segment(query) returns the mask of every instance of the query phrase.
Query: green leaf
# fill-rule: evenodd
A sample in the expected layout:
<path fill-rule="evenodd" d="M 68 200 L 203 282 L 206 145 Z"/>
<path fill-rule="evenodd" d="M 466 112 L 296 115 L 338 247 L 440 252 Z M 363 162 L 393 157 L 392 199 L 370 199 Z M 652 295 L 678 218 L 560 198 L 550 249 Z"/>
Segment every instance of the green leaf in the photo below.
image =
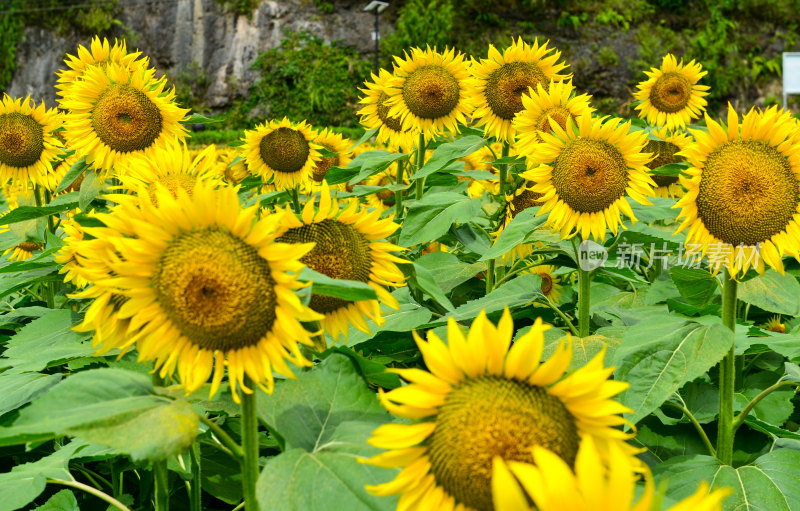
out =
<path fill-rule="evenodd" d="M 702 376 L 728 352 L 733 342 L 732 332 L 720 323 L 709 325 L 687 321 L 683 318 L 668 317 L 653 321 L 645 321 L 635 324 L 626 331 L 623 343 L 615 352 L 615 364 L 619 365 L 615 373 L 615 379 L 629 383 L 631 387 L 621 395 L 620 402 L 635 411 L 630 419 L 634 424 L 661 406 L 670 396 L 687 382 Z"/>
<path fill-rule="evenodd" d="M 58 214 L 62 212 L 74 209 L 78 206 L 78 202 L 73 202 L 50 206 L 37 207 L 33 206 L 21 206 L 10 211 L 0 218 L 0 225 L 6 225 L 29 220 Z"/>
<path fill-rule="evenodd" d="M 316 294 L 334 297 L 352 301 L 377 299 L 377 295 L 374 289 L 364 282 L 346 280 L 334 279 L 315 271 L 308 267 L 304 267 L 297 279 L 302 282 L 312 282 L 312 292 Z"/>
<path fill-rule="evenodd" d="M 34 509 L 33 511 L 80 511 L 77 501 L 72 491 L 64 489 L 60 491 L 52 496 L 45 504 Z"/>
<path fill-rule="evenodd" d="M 678 456 L 701 454 L 708 454 L 707 450 L 694 427 L 689 424 L 678 424 L 674 426 L 666 426 L 662 424 L 654 417 L 650 417 L 640 422 L 637 428 L 636 436 L 632 439 L 632 443 L 637 446 L 641 445 L 647 448 L 648 452 L 657 458 L 660 462 Z"/>
<path fill-rule="evenodd" d="M 782 275 L 769 268 L 764 274 L 743 282 L 739 284 L 737 296 L 740 301 L 753 305 L 770 312 L 794 316 L 800 315 L 800 284 L 795 277 L 788 275 Z"/>
<path fill-rule="evenodd" d="M 91 203 L 103 189 L 104 185 L 104 180 L 99 179 L 96 173 L 87 173 L 81 185 L 79 193 L 79 201 L 78 206 L 81 211 L 87 211 L 88 207 Z"/>
<path fill-rule="evenodd" d="M 407 332 L 427 323 L 430 319 L 432 315 L 430 310 L 415 303 L 401 303 L 399 311 L 389 310 L 391 311 L 383 314 L 384 324 L 380 326 L 375 325 L 371 320 L 366 320 L 370 328 L 371 334 L 366 333 L 351 328 L 349 337 L 349 341 L 353 346 L 373 338 L 382 332 Z"/>
<path fill-rule="evenodd" d="M 55 191 L 55 194 L 59 194 L 67 188 L 90 167 L 89 166 L 84 156 L 71 166 L 58 185 Z"/>
<path fill-rule="evenodd" d="M 371 385 L 377 386 L 388 389 L 392 389 L 401 386 L 400 377 L 395 373 L 387 372 L 387 367 L 372 360 L 370 360 L 356 353 L 353 349 L 341 346 L 334 346 L 320 356 L 325 357 L 332 353 L 339 353 L 349 357 L 358 369 L 361 376 Z"/>
<path fill-rule="evenodd" d="M 360 138 L 348 151 L 351 151 L 365 142 L 374 136 L 379 130 L 379 128 L 374 128 L 366 131 Z"/>
<path fill-rule="evenodd" d="M 225 121 L 225 117 L 211 118 L 207 117 L 201 114 L 193 113 L 187 117 L 186 117 L 179 121 L 184 124 L 209 124 L 220 123 Z"/>
<path fill-rule="evenodd" d="M 687 498 L 696 492 L 699 481 L 704 480 L 711 483 L 713 488 L 730 487 L 734 493 L 723 501 L 723 510 L 764 511 L 797 511 L 800 507 L 800 451 L 788 449 L 778 449 L 763 455 L 750 464 L 736 468 L 721 464 L 716 458 L 702 455 L 677 457 L 655 466 L 653 472 L 657 479 L 669 481 L 666 496 L 677 501 Z"/>
<path fill-rule="evenodd" d="M 407 203 L 409 210 L 401 231 L 399 239 L 399 244 L 407 247 L 436 239 L 446 233 L 453 223 L 466 223 L 479 214 L 481 207 L 479 199 L 472 199 L 466 196 L 451 192 L 441 192 L 425 195 L 422 200 Z"/>
<path fill-rule="evenodd" d="M 257 495 L 262 510 L 274 511 L 316 509 L 393 510 L 397 503 L 392 499 L 370 496 L 363 485 L 384 482 L 392 478 L 396 472 L 359 463 L 358 458 L 377 454 L 379 450 L 365 443 L 374 429 L 391 418 L 380 405 L 348 357 L 335 352 L 311 371 L 299 374 L 298 379 L 278 382 L 272 395 L 260 394 L 257 404 L 259 416 L 285 439 L 286 451 L 268 460 L 258 480 Z"/>
<path fill-rule="evenodd" d="M 360 169 L 360 172 L 354 177 L 350 179 L 351 184 L 356 184 L 362 181 L 368 177 L 387 168 L 390 164 L 407 156 L 405 153 L 395 153 L 382 150 L 375 150 L 362 153 L 354 158 L 348 165 L 347 170 Z M 331 181 L 330 184 L 335 184 Z"/>
<path fill-rule="evenodd" d="M 455 287 L 487 269 L 487 263 L 483 262 L 478 262 L 470 264 L 462 261 L 453 254 L 445 252 L 432 252 L 424 255 L 415 261 L 415 264 L 425 267 L 431 274 L 442 291 L 446 293 L 450 291 Z"/>
<path fill-rule="evenodd" d="M 73 326 L 78 323 L 78 316 L 70 310 L 55 310 L 31 322 L 22 328 L 7 342 L 5 351 L 0 359 L 0 368 L 6 367 L 10 368 L 6 373 L 16 373 L 38 371 L 63 363 L 71 359 L 83 357 L 93 354 L 95 349 L 86 341 L 93 333 L 79 333 L 72 330 Z"/>
<path fill-rule="evenodd" d="M 678 163 L 671 163 L 660 166 L 650 170 L 650 173 L 657 176 L 678 177 L 685 174 L 685 170 L 690 166 L 685 162 L 680 162 Z"/>
<path fill-rule="evenodd" d="M 414 285 L 420 289 L 448 311 L 454 311 L 454 306 L 444 294 L 435 281 L 432 273 L 425 267 L 414 262 L 411 267 L 413 270 L 410 281 L 411 285 Z"/>
<path fill-rule="evenodd" d="M 670 276 L 682 298 L 689 304 L 696 307 L 702 307 L 708 304 L 718 291 L 719 285 L 716 279 L 711 273 L 706 270 L 679 266 L 672 266 L 669 271 Z"/>
<path fill-rule="evenodd" d="M 409 179 L 414 180 L 422 178 L 441 170 L 457 159 L 471 154 L 482 147 L 486 144 L 486 140 L 482 137 L 471 135 L 460 138 L 455 141 L 441 144 L 434 152 L 430 158 L 419 171 L 409 177 Z"/>
<path fill-rule="evenodd" d="M 751 411 L 749 416 L 777 427 L 782 426 L 789 418 L 794 410 L 792 399 L 796 391 L 790 387 L 785 387 L 772 392 L 761 400 Z M 747 404 L 764 390 L 774 384 L 778 379 L 773 372 L 756 372 L 745 377 L 741 387 L 734 393 L 734 408 L 736 412 L 743 410 Z"/>
<path fill-rule="evenodd" d="M 48 375 L 37 373 L 7 374 L 0 374 L 0 388 L 4 389 L 0 396 L 0 416 L 8 412 L 16 409 L 29 402 L 40 394 L 56 384 L 61 380 L 61 374 L 56 374 Z"/>
<path fill-rule="evenodd" d="M 504 165 L 523 166 L 527 163 L 525 157 L 517 156 L 510 156 L 502 157 L 492 162 L 491 162 L 493 166 Z"/>
<path fill-rule="evenodd" d="M 508 223 L 492 246 L 478 261 L 484 261 L 497 258 L 509 252 L 522 243 L 527 235 L 538 228 L 544 223 L 546 216 L 536 217 L 539 209 L 538 207 L 524 209 L 518 214 Z"/>
<path fill-rule="evenodd" d="M 542 296 L 541 289 L 541 279 L 540 275 L 525 274 L 517 277 L 501 285 L 484 297 L 465 303 L 449 314 L 436 324 L 444 323 L 447 318 L 451 317 L 459 321 L 474 318 L 483 310 L 488 314 L 500 311 L 507 307 L 511 308 L 529 303 Z"/>
<path fill-rule="evenodd" d="M 571 342 L 573 349 L 573 354 L 571 363 L 569 368 L 574 370 L 584 366 L 599 353 L 606 349 L 604 366 L 608 366 L 613 358 L 613 354 L 622 342 L 621 338 L 611 338 L 600 335 L 593 335 L 582 338 L 575 336 L 571 336 Z M 546 338 L 542 358 L 547 359 L 554 353 L 561 340 L 566 337 L 560 334 L 549 338 Z"/>

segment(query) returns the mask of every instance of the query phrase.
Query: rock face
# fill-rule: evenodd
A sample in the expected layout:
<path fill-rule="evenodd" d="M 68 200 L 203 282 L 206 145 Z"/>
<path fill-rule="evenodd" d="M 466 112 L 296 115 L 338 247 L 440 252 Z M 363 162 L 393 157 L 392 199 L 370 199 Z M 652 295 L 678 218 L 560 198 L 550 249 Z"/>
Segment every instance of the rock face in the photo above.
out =
<path fill-rule="evenodd" d="M 285 31 L 308 31 L 328 42 L 339 41 L 364 53 L 372 51 L 374 44 L 370 35 L 374 19 L 372 14 L 363 12 L 365 1 L 337 2 L 335 13 L 321 14 L 313 0 L 262 0 L 249 17 L 222 9 L 216 0 L 167 0 L 144 2 L 120 2 L 121 11 L 117 16 L 124 28 L 116 28 L 111 36 L 128 38 L 128 48 L 138 48 L 151 59 L 151 63 L 161 72 L 174 74 L 190 68 L 201 69 L 209 81 L 204 104 L 214 108 L 226 107 L 238 95 L 244 94 L 257 78 L 256 72 L 249 69 L 257 57 L 266 50 L 279 46 Z M 56 71 L 64 67 L 63 60 L 65 53 L 75 54 L 78 44 L 89 45 L 90 38 L 71 34 L 63 36 L 40 28 L 28 27 L 17 49 L 18 67 L 6 91 L 13 96 L 30 96 L 44 99 L 48 107 L 55 106 Z M 391 30 L 385 18 L 380 29 L 386 33 Z"/>

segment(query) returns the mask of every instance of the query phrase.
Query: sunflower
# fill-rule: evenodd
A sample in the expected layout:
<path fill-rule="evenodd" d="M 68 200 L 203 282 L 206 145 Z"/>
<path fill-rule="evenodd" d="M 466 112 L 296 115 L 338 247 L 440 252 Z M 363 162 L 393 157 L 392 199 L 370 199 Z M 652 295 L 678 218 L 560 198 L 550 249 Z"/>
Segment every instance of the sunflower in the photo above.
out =
<path fill-rule="evenodd" d="M 546 448 L 534 445 L 532 456 L 535 464 L 504 460 L 498 456 L 494 461 L 492 480 L 494 507 L 495 511 L 559 511 L 566 509 L 573 511 L 653 511 L 655 492 L 652 476 L 646 471 L 644 490 L 634 503 L 634 496 L 637 492 L 636 483 L 640 478 L 639 471 L 627 454 L 612 445 L 609 450 L 608 462 L 604 462 L 602 454 L 591 437 L 587 436 L 582 439 L 576 458 L 574 469 L 557 454 Z M 703 480 L 694 494 L 666 510 L 669 511 L 722 511 L 722 501 L 732 493 L 730 488 L 722 488 L 709 492 L 709 484 Z"/>
<path fill-rule="evenodd" d="M 654 159 L 645 165 L 650 169 L 655 169 L 664 165 L 682 162 L 686 159 L 678 153 L 686 148 L 692 141 L 691 137 L 680 131 L 670 133 L 665 127 L 652 133 L 657 139 L 649 138 L 643 151 L 654 155 Z M 682 196 L 684 192 L 679 182 L 678 176 L 663 176 L 653 175 L 652 178 L 657 186 L 654 191 L 655 196 L 669 198 Z"/>
<path fill-rule="evenodd" d="M 104 67 L 111 63 L 115 63 L 132 72 L 139 73 L 147 69 L 149 62 L 149 58 L 145 56 L 140 58 L 141 52 L 128 53 L 125 40 L 119 41 L 115 40 L 113 47 L 105 37 L 101 40 L 99 36 L 94 36 L 91 41 L 89 49 L 79 44 L 77 56 L 67 54 L 64 62 L 69 69 L 57 71 L 58 79 L 56 86 L 57 94 L 63 97 L 69 96 L 69 89 L 78 81 L 84 78 L 88 67 L 93 66 Z"/>
<path fill-rule="evenodd" d="M 49 176 L 52 172 L 51 161 L 55 159 L 61 150 L 61 144 L 55 134 L 55 130 L 59 128 L 62 122 L 62 118 L 55 109 L 46 110 L 44 102 L 37 107 L 30 97 L 16 100 L 4 93 L 0 109 L 0 179 L 4 183 L 10 181 L 21 186 L 27 186 L 29 181 L 45 187 L 49 182 Z"/>
<path fill-rule="evenodd" d="M 390 190 L 381 190 L 367 195 L 363 198 L 369 208 L 382 212 L 395 207 L 395 192 Z M 362 183 L 364 186 L 387 187 L 394 185 L 397 178 L 397 173 L 396 166 L 394 165 L 389 168 L 373 175 L 368 178 Z M 405 175 L 402 182 L 407 185 L 411 183 Z M 352 187 L 351 189 L 347 191 L 352 191 Z"/>
<path fill-rule="evenodd" d="M 334 132 L 328 128 L 324 128 L 314 139 L 314 143 L 329 151 L 336 153 L 332 156 L 324 157 L 317 161 L 312 171 L 310 184 L 313 186 L 318 186 L 322 184 L 328 171 L 333 167 L 346 167 L 352 159 L 352 153 L 350 150 L 351 143 L 340 134 Z"/>
<path fill-rule="evenodd" d="M 589 104 L 590 96 L 586 94 L 578 95 L 574 94 L 575 89 L 570 82 L 551 82 L 548 87 L 540 83 L 530 90 L 528 94 L 522 96 L 523 109 L 517 114 L 512 123 L 515 131 L 517 140 L 516 147 L 519 152 L 528 153 L 532 151 L 536 144 L 543 142 L 539 132 L 553 133 L 548 119 L 553 119 L 562 129 L 566 129 L 567 119 L 576 119 L 585 113 L 593 113 L 594 109 Z"/>
<path fill-rule="evenodd" d="M 777 315 L 770 318 L 766 323 L 763 328 L 769 331 L 779 333 L 786 333 L 786 325 L 783 323 L 781 323 L 781 319 L 779 315 Z"/>
<path fill-rule="evenodd" d="M 389 424 L 378 427 L 368 441 L 372 445 L 389 450 L 363 462 L 387 468 L 404 467 L 393 481 L 368 488 L 375 496 L 401 494 L 397 509 L 492 510 L 491 474 L 493 457 L 498 456 L 505 460 L 532 462 L 531 447 L 538 445 L 553 450 L 570 465 L 574 463 L 581 437 L 591 436 L 606 450 L 615 443 L 626 452 L 636 452 L 624 442 L 631 435 L 616 428 L 626 422 L 619 414 L 630 411 L 610 398 L 628 388 L 628 383 L 608 380 L 614 368 L 603 368 L 603 353 L 568 376 L 564 374 L 572 359 L 572 340 L 562 341 L 548 361 L 540 363 L 546 327 L 538 318 L 528 332 L 511 345 L 514 324 L 507 308 L 496 327 L 480 312 L 465 337 L 455 320 L 449 319 L 446 344 L 430 330 L 426 342 L 414 335 L 429 372 L 415 368 L 393 370 L 411 383 L 385 393 L 379 389 L 379 398 L 388 411 L 399 417 L 424 420 L 410 424 Z"/>
<path fill-rule="evenodd" d="M 555 121 L 551 121 L 552 134 L 540 132 L 544 142 L 535 146 L 535 150 L 527 155 L 528 170 L 520 176 L 537 183 L 531 190 L 542 194 L 539 215 L 549 213 L 547 220 L 553 229 L 561 232 L 562 238 L 568 238 L 579 232 L 584 240 L 591 234 L 596 240 L 603 240 L 609 227 L 615 235 L 621 222 L 620 211 L 636 221 L 627 199 L 626 195 L 643 204 L 650 204 L 646 197 L 652 194 L 653 181 L 648 175 L 645 165 L 651 158 L 649 153 L 641 153 L 646 141 L 644 132 L 629 133 L 630 121 L 620 125 L 620 119 L 594 118 L 585 112 L 575 122 L 569 117 L 566 129 L 562 129 Z"/>
<path fill-rule="evenodd" d="M 365 95 L 358 102 L 364 105 L 357 113 L 360 117 L 360 122 L 366 129 L 378 129 L 377 138 L 377 144 L 386 144 L 392 150 L 411 150 L 415 145 L 418 132 L 403 128 L 400 116 L 389 116 L 388 95 L 386 91 L 388 82 L 392 79 L 393 75 L 384 69 L 380 69 L 378 77 L 372 73 L 372 82 L 365 82 L 366 88 L 360 89 Z"/>
<path fill-rule="evenodd" d="M 708 93 L 709 87 L 696 83 L 708 73 L 702 70 L 702 66 L 693 60 L 685 65 L 682 59 L 679 63 L 673 55 L 669 54 L 663 57 L 661 69 L 651 68 L 650 72 L 644 71 L 649 79 L 637 85 L 638 90 L 634 93 L 634 97 L 642 102 L 635 108 L 640 111 L 640 116 L 652 125 L 663 126 L 670 130 L 686 127 L 692 120 L 700 117 L 705 110 L 707 102 L 704 98 Z"/>
<path fill-rule="evenodd" d="M 174 101 L 175 89 L 165 90 L 166 78 L 154 80 L 152 70 L 137 73 L 115 63 L 109 63 L 105 68 L 90 66 L 86 68 L 84 78 L 74 84 L 68 97 L 60 101 L 61 108 L 70 111 L 66 116 L 65 124 L 68 147 L 80 155 L 86 156 L 86 161 L 100 171 L 110 172 L 133 156 L 142 155 L 149 156 L 181 141 L 186 137 L 187 131 L 180 123 L 189 110 L 181 109 Z"/>
<path fill-rule="evenodd" d="M 391 254 L 392 251 L 402 251 L 407 249 L 383 241 L 400 227 L 389 218 L 380 219 L 380 211 L 367 212 L 359 207 L 357 201 L 351 200 L 345 209 L 341 210 L 337 201 L 332 200 L 327 184 L 322 185 L 319 208 L 315 211 L 313 199 L 306 202 L 301 219 L 296 218 L 288 208 L 277 241 L 285 243 L 315 243 L 314 248 L 299 260 L 308 267 L 331 278 L 365 282 L 377 293 L 378 300 L 348 301 L 333 297 L 312 294 L 309 307 L 323 316 L 321 323 L 324 329 L 336 340 L 342 333 L 347 338 L 349 324 L 366 333 L 370 332 L 365 317 L 379 325 L 383 324 L 380 308 L 381 302 L 394 309 L 400 309 L 397 301 L 383 286 L 401 287 L 405 285 L 405 277 L 396 264 L 408 262 Z"/>
<path fill-rule="evenodd" d="M 453 133 L 459 133 L 458 123 L 466 124 L 474 109 L 476 81 L 471 77 L 463 53 L 455 54 L 454 48 L 441 53 L 429 47 L 424 51 L 419 48 L 412 48 L 410 56 L 407 52 L 404 59 L 396 57 L 395 74 L 387 80 L 384 90 L 388 96 L 384 103 L 389 107 L 388 118 L 399 117 L 402 129 L 418 133 L 423 132 L 427 140 L 447 130 Z"/>
<path fill-rule="evenodd" d="M 322 157 L 318 150 L 320 146 L 313 142 L 316 134 L 305 121 L 294 126 L 285 116 L 281 121 L 271 121 L 258 126 L 253 130 L 246 130 L 242 155 L 250 172 L 261 177 L 267 181 L 271 180 L 279 190 L 290 189 L 300 185 L 305 186 L 311 180 L 313 170 Z"/>
<path fill-rule="evenodd" d="M 557 269 L 555 266 L 549 265 L 537 265 L 529 268 L 524 272 L 527 273 L 540 276 L 542 282 L 540 287 L 542 294 L 554 304 L 558 304 L 561 298 L 561 290 L 562 288 L 559 277 L 554 274 Z"/>
<path fill-rule="evenodd" d="M 237 184 L 250 175 L 244 160 L 238 148 L 228 147 L 230 148 L 221 148 L 217 150 L 217 162 L 215 167 L 218 175 L 222 177 L 224 181 L 230 184 Z"/>
<path fill-rule="evenodd" d="M 71 283 L 79 289 L 86 287 L 90 282 L 82 273 L 83 269 L 78 258 L 78 250 L 77 245 L 84 241 L 84 232 L 82 226 L 74 219 L 74 215 L 68 214 L 66 219 L 61 224 L 64 234 L 64 244 L 59 251 L 54 256 L 54 261 L 60 265 L 59 273 L 64 275 L 64 283 Z M 75 213 L 80 212 L 76 209 Z"/>
<path fill-rule="evenodd" d="M 534 182 L 529 181 L 522 181 L 517 188 L 505 195 L 505 205 L 503 215 L 494 234 L 496 240 L 511 221 L 523 210 L 533 207 L 538 207 L 543 204 L 542 200 L 543 194 L 533 191 Z M 505 261 L 514 257 L 524 258 L 532 253 L 532 245 L 527 243 L 517 245 L 513 250 L 503 256 L 503 260 Z"/>
<path fill-rule="evenodd" d="M 135 345 L 141 361 L 153 360 L 163 378 L 176 372 L 187 393 L 196 390 L 213 374 L 210 396 L 218 391 L 226 364 L 234 400 L 238 400 L 237 387 L 249 394 L 245 374 L 268 393 L 273 389 L 273 370 L 287 377 L 294 377 L 286 359 L 299 366 L 311 365 L 301 353 L 297 343 L 313 344 L 299 321 L 315 321 L 321 317 L 303 305 L 293 291 L 299 287 L 295 275 L 303 268 L 299 260 L 313 245 L 276 243 L 275 239 L 284 214 L 277 213 L 256 220 L 258 205 L 241 210 L 235 188 L 215 188 L 209 183 L 198 180 L 191 196 L 179 187 L 176 195 L 159 183 L 153 201 L 123 201 L 110 212 L 93 215 L 106 227 L 83 227 L 86 234 L 92 238 L 76 245 L 82 274 L 94 285 L 79 295 L 96 297 L 78 329 L 103 331 L 104 323 L 129 319 L 128 331 L 105 332 L 103 349 L 118 348 L 124 351 Z M 148 193 L 142 186 L 139 195 Z"/>
<path fill-rule="evenodd" d="M 541 85 L 545 86 L 554 81 L 559 82 L 569 78 L 571 74 L 561 74 L 568 66 L 559 60 L 562 54 L 553 48 L 548 48 L 549 40 L 540 46 L 537 38 L 531 46 L 524 42 L 521 37 L 516 41 L 512 40 L 512 44 L 501 54 L 493 45 L 489 45 L 488 58 L 472 64 L 471 71 L 476 80 L 477 94 L 477 107 L 472 116 L 477 119 L 477 126 L 486 126 L 485 130 L 486 136 L 495 136 L 500 142 L 514 142 L 515 128 L 512 122 L 515 116 L 524 108 L 523 97 L 528 91 Z"/>
<path fill-rule="evenodd" d="M 797 215 L 800 211 L 800 144 L 793 142 L 795 123 L 791 116 L 772 107 L 763 112 L 752 110 L 739 121 L 739 116 L 729 104 L 726 127 L 706 116 L 708 131 L 690 130 L 696 141 L 681 152 L 691 166 L 686 172 L 691 177 L 680 180 L 688 192 L 673 206 L 682 208 L 678 218 L 684 218 L 677 231 L 687 228 L 686 243 L 700 244 L 704 255 L 711 251 L 715 254 L 708 262 L 715 272 L 724 265 L 734 277 L 752 266 L 763 275 L 765 262 L 782 274 L 784 269 L 782 259 L 783 254 L 800 255 L 800 227 Z"/>

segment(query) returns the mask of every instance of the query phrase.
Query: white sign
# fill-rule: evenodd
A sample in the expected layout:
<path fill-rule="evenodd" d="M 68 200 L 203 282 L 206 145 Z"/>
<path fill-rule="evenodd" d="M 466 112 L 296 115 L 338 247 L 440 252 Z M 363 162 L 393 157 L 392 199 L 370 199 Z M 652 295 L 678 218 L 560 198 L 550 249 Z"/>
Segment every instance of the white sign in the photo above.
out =
<path fill-rule="evenodd" d="M 800 94 L 800 52 L 782 52 L 783 95 L 783 107 L 787 108 L 787 94 Z"/>

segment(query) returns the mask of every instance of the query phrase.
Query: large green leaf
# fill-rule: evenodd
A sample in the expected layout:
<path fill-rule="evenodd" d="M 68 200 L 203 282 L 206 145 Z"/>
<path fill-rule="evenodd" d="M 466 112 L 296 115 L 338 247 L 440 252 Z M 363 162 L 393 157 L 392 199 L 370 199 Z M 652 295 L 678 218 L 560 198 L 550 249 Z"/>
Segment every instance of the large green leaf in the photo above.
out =
<path fill-rule="evenodd" d="M 334 297 L 351 301 L 378 299 L 375 290 L 367 284 L 363 282 L 347 280 L 334 279 L 323 274 L 315 271 L 305 266 L 297 279 L 302 282 L 312 282 L 312 293 Z"/>
<path fill-rule="evenodd" d="M 676 457 L 654 467 L 653 472 L 657 479 L 668 481 L 667 497 L 678 501 L 688 497 L 696 492 L 699 481 L 704 480 L 716 487 L 730 487 L 734 493 L 723 502 L 723 510 L 750 511 L 800 511 L 800 451 L 789 449 L 778 449 L 761 456 L 752 464 L 735 468 L 721 464 L 716 458 L 702 455 Z"/>
<path fill-rule="evenodd" d="M 21 206 L 10 211 L 6 214 L 0 217 L 0 225 L 5 225 L 53 215 L 76 208 L 78 202 L 72 202 L 51 206 L 44 206 L 40 207 L 32 206 Z"/>
<path fill-rule="evenodd" d="M 733 341 L 733 333 L 720 323 L 705 325 L 680 318 L 667 317 L 654 321 L 644 321 L 634 325 L 626 331 L 623 343 L 615 352 L 615 363 L 618 367 L 614 375 L 617 380 L 628 382 L 631 387 L 621 395 L 620 401 L 635 412 L 629 419 L 635 423 L 653 412 L 676 391 L 686 383 L 703 375 L 729 351 Z"/>
<path fill-rule="evenodd" d="M 454 306 L 442 291 L 434 279 L 433 274 L 426 267 L 414 262 L 412 266 L 403 269 L 410 270 L 408 284 L 417 287 L 441 306 L 448 311 L 454 310 Z"/>
<path fill-rule="evenodd" d="M 455 287 L 482 272 L 486 270 L 487 266 L 486 262 L 466 263 L 461 261 L 458 257 L 453 254 L 445 252 L 434 252 L 424 255 L 415 261 L 415 264 L 422 266 L 429 270 L 442 292 L 446 293 L 450 291 Z"/>
<path fill-rule="evenodd" d="M 770 312 L 794 316 L 800 315 L 800 284 L 795 277 L 788 275 L 782 275 L 770 269 L 763 274 L 739 284 L 737 296 L 739 300 Z"/>
<path fill-rule="evenodd" d="M 438 192 L 424 196 L 422 200 L 408 203 L 408 213 L 403 225 L 399 239 L 399 244 L 407 247 L 436 239 L 445 234 L 453 223 L 467 223 L 480 212 L 481 208 L 480 200 L 470 198 L 461 194 L 450 192 Z"/>
<path fill-rule="evenodd" d="M 61 374 L 56 374 L 48 375 L 37 373 L 24 373 L 20 374 L 0 374 L 0 389 L 4 389 L 0 395 L 0 415 L 16 409 L 30 401 L 40 394 L 56 384 L 61 380 Z"/>
<path fill-rule="evenodd" d="M 71 490 L 61 490 L 50 498 L 45 504 L 34 509 L 33 511 L 80 511 L 77 500 Z"/>
<path fill-rule="evenodd" d="M 715 277 L 709 272 L 705 270 L 680 266 L 670 268 L 669 273 L 671 278 L 683 299 L 692 306 L 699 307 L 705 306 L 718 291 L 719 285 Z"/>
<path fill-rule="evenodd" d="M 507 253 L 523 242 L 527 235 L 541 226 L 545 220 L 546 216 L 536 217 L 539 208 L 527 208 L 515 216 L 503 230 L 500 235 L 492 246 L 480 259 L 482 261 L 497 258 Z"/>
<path fill-rule="evenodd" d="M 482 147 L 486 144 L 486 140 L 482 137 L 472 135 L 462 137 L 455 141 L 442 144 L 436 149 L 430 158 L 419 171 L 409 177 L 409 179 L 416 180 L 441 170 L 457 159 L 471 154 Z"/>
<path fill-rule="evenodd" d="M 599 353 L 605 349 L 604 365 L 609 365 L 617 348 L 622 342 L 622 338 L 611 338 L 600 335 L 591 335 L 582 338 L 577 336 L 572 336 L 571 341 L 573 352 L 572 360 L 570 366 L 571 369 L 577 369 L 584 366 Z M 545 339 L 545 345 L 542 355 L 543 359 L 549 358 L 554 352 L 565 336 L 560 335 L 551 337 Z"/>
<path fill-rule="evenodd" d="M 259 417 L 284 439 L 286 450 L 279 455 L 269 459 L 258 481 L 257 492 L 261 510 L 273 511 L 317 509 L 378 510 L 394 509 L 396 502 L 391 499 L 373 497 L 366 492 L 363 485 L 384 482 L 393 476 L 395 472 L 358 463 L 358 458 L 376 454 L 377 450 L 366 443 L 373 430 L 391 418 L 380 405 L 348 357 L 335 352 L 311 371 L 299 374 L 297 380 L 278 382 L 272 395 L 260 394 L 257 404 Z"/>
<path fill-rule="evenodd" d="M 459 321 L 474 318 L 483 310 L 488 314 L 502 310 L 506 307 L 510 308 L 527 304 L 542 296 L 541 289 L 541 279 L 539 275 L 526 274 L 517 277 L 501 285 L 482 298 L 470 301 L 460 306 L 436 324 L 444 323 L 444 319 L 451 317 Z"/>
<path fill-rule="evenodd" d="M 81 175 L 90 167 L 86 162 L 85 157 L 82 157 L 68 170 L 57 187 L 55 191 L 57 194 L 63 191 L 67 188 Z"/>
<path fill-rule="evenodd" d="M 405 157 L 407 154 L 399 153 L 393 153 L 382 150 L 366 151 L 358 155 L 351 161 L 346 169 L 338 168 L 331 169 L 324 179 L 330 184 L 336 184 L 343 183 L 348 181 L 352 184 L 356 184 L 364 180 L 374 174 L 386 168 L 394 162 Z"/>

